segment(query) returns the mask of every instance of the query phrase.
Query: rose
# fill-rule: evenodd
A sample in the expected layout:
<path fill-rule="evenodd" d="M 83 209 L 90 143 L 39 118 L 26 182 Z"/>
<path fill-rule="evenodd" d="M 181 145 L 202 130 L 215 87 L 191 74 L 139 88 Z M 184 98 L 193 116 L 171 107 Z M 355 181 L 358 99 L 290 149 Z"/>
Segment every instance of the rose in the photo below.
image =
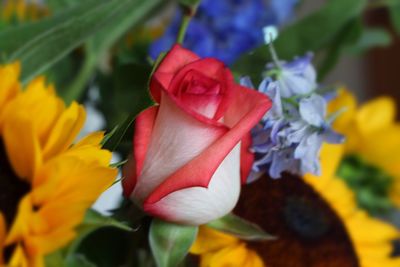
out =
<path fill-rule="evenodd" d="M 124 169 L 124 194 L 143 207 L 145 212 L 166 220 L 186 224 L 199 225 L 220 217 L 231 211 L 237 202 L 240 191 L 240 175 L 245 180 L 250 170 L 253 158 L 248 149 L 250 142 L 250 130 L 258 122 L 271 106 L 270 100 L 262 94 L 234 83 L 231 72 L 220 61 L 211 58 L 201 59 L 196 55 L 176 44 L 162 61 L 152 76 L 150 83 L 150 91 L 157 105 L 146 109 L 136 118 L 133 145 L 133 156 Z"/>

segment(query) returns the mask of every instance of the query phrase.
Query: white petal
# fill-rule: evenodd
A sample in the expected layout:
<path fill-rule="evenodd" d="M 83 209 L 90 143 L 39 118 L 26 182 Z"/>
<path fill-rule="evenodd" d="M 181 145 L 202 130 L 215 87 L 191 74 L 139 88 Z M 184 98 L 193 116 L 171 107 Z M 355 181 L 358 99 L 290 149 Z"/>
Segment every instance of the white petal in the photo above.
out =
<path fill-rule="evenodd" d="M 198 187 L 194 187 L 180 190 L 170 194 L 154 204 L 156 209 L 161 211 L 169 221 L 192 225 L 197 225 L 204 224 L 212 220 L 220 218 L 230 212 L 234 207 L 238 200 L 240 192 L 240 142 L 227 156 L 218 168 L 212 178 L 208 188 Z"/>

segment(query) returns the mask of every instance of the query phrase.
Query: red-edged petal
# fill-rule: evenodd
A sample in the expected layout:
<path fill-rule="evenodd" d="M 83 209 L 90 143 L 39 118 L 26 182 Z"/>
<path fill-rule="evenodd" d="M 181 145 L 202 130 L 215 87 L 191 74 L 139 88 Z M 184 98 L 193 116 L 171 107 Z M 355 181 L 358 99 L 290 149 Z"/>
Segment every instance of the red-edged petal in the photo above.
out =
<path fill-rule="evenodd" d="M 245 184 L 249 175 L 250 174 L 254 159 L 254 153 L 251 152 L 250 149 L 252 142 L 252 138 L 250 133 L 249 133 L 242 139 L 241 146 L 241 169 L 240 167 L 241 174 L 241 178 L 242 184 Z"/>
<path fill-rule="evenodd" d="M 125 179 L 122 181 L 124 196 L 129 197 L 135 186 L 142 169 L 146 155 L 149 143 L 150 143 L 152 133 L 154 124 L 159 108 L 158 106 L 153 106 L 141 112 L 137 117 L 135 121 L 135 131 L 133 141 L 133 151 L 134 155 L 133 157 L 124 168 Z"/>
<path fill-rule="evenodd" d="M 175 74 L 182 68 L 191 62 L 196 61 L 201 58 L 189 50 L 188 50 L 177 44 L 172 47 L 172 48 L 166 55 L 164 59 L 163 59 L 153 75 L 150 82 L 150 91 L 153 98 L 157 103 L 160 103 L 161 95 L 161 88 L 168 89 L 171 81 Z"/>
<path fill-rule="evenodd" d="M 220 81 L 225 78 L 225 71 L 226 67 L 222 62 L 217 60 L 213 58 L 206 58 L 204 59 L 200 59 L 189 64 L 180 69 L 173 78 L 169 86 L 168 91 L 174 93 L 178 93 L 173 90 L 178 89 L 182 83 L 182 81 L 188 73 L 188 72 L 195 71 L 201 74 L 201 75 L 217 81 Z"/>
<path fill-rule="evenodd" d="M 200 225 L 219 218 L 232 211 L 238 200 L 240 192 L 240 144 L 238 144 L 226 157 L 213 175 L 207 188 L 201 187 L 192 187 L 176 191 L 166 196 L 159 201 L 153 204 L 146 204 L 145 209 L 148 213 L 168 221 L 186 224 L 187 225 Z"/>
<path fill-rule="evenodd" d="M 157 71 L 168 73 L 176 73 L 179 69 L 188 64 L 199 59 L 200 59 L 200 57 L 191 51 L 182 47 L 181 45 L 177 44 L 176 43 L 166 55 L 165 57 L 162 61 L 157 69 Z"/>
<path fill-rule="evenodd" d="M 198 120 L 192 116 L 189 115 L 183 110 L 165 93 L 163 93 L 160 106 L 154 126 L 151 139 L 147 149 L 145 161 L 134 190 L 131 194 L 131 198 L 141 203 L 168 177 L 201 153 L 217 140 L 221 138 L 229 129 L 225 125 L 208 124 Z"/>
<path fill-rule="evenodd" d="M 224 71 L 224 80 L 223 82 L 227 89 L 228 90 L 224 90 L 223 95 L 224 95 L 216 113 L 215 112 L 214 120 L 218 120 L 223 117 L 226 111 L 231 104 L 237 92 L 238 88 L 235 84 L 233 75 L 232 75 L 231 71 L 227 68 L 225 68 Z"/>
<path fill-rule="evenodd" d="M 208 187 L 211 178 L 224 159 L 230 152 L 241 140 L 245 136 L 249 133 L 253 126 L 257 124 L 271 106 L 271 101 L 265 95 L 253 90 L 240 86 L 233 102 L 234 106 L 230 106 L 224 119 L 233 127 L 224 136 L 217 140 L 203 152 L 191 161 L 171 175 L 152 192 L 145 201 L 144 206 L 146 210 L 146 205 L 150 205 L 160 200 L 164 197 L 171 193 L 182 189 L 199 186 L 200 187 Z"/>

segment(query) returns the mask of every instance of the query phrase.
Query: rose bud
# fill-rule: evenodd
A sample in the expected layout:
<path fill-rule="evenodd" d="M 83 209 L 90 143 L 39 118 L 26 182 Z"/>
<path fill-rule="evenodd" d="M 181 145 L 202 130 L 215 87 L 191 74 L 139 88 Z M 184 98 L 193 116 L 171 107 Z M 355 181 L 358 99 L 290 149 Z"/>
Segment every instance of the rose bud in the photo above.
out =
<path fill-rule="evenodd" d="M 231 73 L 222 62 L 212 58 L 201 59 L 196 55 L 176 44 L 162 61 L 150 80 L 150 93 L 157 104 L 141 112 L 136 119 L 133 143 L 133 156 L 125 167 L 123 184 L 124 194 L 138 204 L 149 214 L 171 222 L 193 225 L 200 225 L 223 216 L 233 209 L 239 197 L 241 181 L 246 179 L 254 159 L 248 148 L 251 142 L 250 131 L 270 108 L 271 102 L 266 96 L 254 90 L 235 84 Z"/>

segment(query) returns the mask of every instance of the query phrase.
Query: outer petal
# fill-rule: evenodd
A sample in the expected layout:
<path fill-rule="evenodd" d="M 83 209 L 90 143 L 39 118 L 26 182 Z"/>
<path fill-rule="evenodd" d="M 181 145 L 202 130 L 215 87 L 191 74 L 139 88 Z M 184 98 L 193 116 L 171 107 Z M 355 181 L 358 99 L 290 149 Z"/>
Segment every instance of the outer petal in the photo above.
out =
<path fill-rule="evenodd" d="M 141 202 L 160 184 L 167 178 L 175 172 L 200 154 L 227 131 L 226 127 L 203 123 L 190 116 L 176 105 L 169 96 L 163 93 L 161 103 L 152 133 L 141 173 L 131 197 Z M 203 171 L 202 166 L 191 169 L 191 172 L 199 172 Z M 135 140 L 135 147 L 139 146 L 140 140 Z M 193 182 L 189 177 L 188 183 Z"/>
<path fill-rule="evenodd" d="M 241 180 L 242 184 L 246 183 L 248 177 L 251 171 L 252 166 L 254 161 L 254 153 L 251 152 L 250 149 L 252 142 L 252 137 L 250 133 L 249 133 L 242 139 L 241 144 L 241 159 L 240 164 L 241 170 L 240 168 L 241 174 Z"/>
<path fill-rule="evenodd" d="M 251 170 L 252 165 L 254 160 L 254 154 L 248 150 L 252 141 L 250 129 L 259 122 L 259 121 L 271 107 L 272 103 L 270 99 L 265 97 L 265 95 L 254 90 L 241 86 L 236 85 L 237 87 L 237 92 L 236 96 L 230 106 L 225 116 L 225 122 L 227 125 L 232 127 L 237 124 L 241 123 L 237 121 L 246 116 L 250 120 L 246 123 L 252 124 L 251 128 L 247 131 L 248 133 L 244 136 L 242 140 L 241 165 L 241 177 L 242 183 L 245 183 Z M 261 118 L 258 117 L 261 113 Z"/>
<path fill-rule="evenodd" d="M 238 144 L 225 158 L 213 175 L 209 184 L 205 187 L 197 186 L 187 188 L 173 192 L 154 204 L 150 203 L 145 203 L 144 210 L 149 213 L 170 221 L 192 225 L 200 225 L 223 216 L 230 212 L 234 207 L 238 201 L 240 190 L 240 144 Z M 192 171 L 202 172 L 202 170 L 194 170 Z"/>
<path fill-rule="evenodd" d="M 133 142 L 134 146 L 133 148 L 134 158 L 130 160 L 128 164 L 124 168 L 124 174 L 125 178 L 122 182 L 124 194 L 127 197 L 129 197 L 133 190 L 135 186 L 137 181 L 137 177 L 139 177 L 142 170 L 148 148 L 150 142 L 153 129 L 156 118 L 159 108 L 158 106 L 153 106 L 140 113 L 137 117 L 135 123 L 135 130 Z"/>
<path fill-rule="evenodd" d="M 179 71 L 183 67 L 188 64 L 192 62 L 200 59 L 200 57 L 188 50 L 184 48 L 177 44 L 173 46 L 169 52 L 161 62 L 156 71 L 153 77 L 150 82 L 150 90 L 153 97 L 156 102 L 160 103 L 161 97 L 161 92 L 158 88 L 161 86 L 167 89 L 175 73 Z M 155 76 L 158 79 L 154 79 Z"/>

